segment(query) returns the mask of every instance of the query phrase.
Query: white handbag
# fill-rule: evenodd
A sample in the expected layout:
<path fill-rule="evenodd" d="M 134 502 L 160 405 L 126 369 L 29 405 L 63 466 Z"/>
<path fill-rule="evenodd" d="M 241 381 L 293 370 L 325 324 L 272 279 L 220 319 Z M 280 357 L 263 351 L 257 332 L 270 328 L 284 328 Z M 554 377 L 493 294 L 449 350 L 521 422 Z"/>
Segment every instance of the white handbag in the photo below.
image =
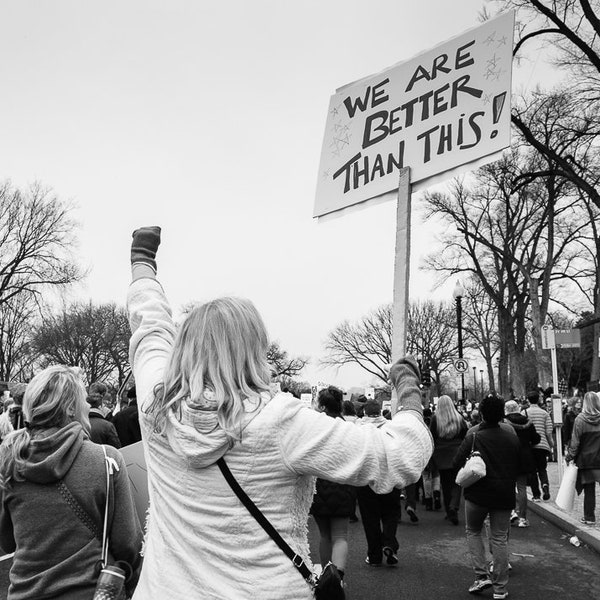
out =
<path fill-rule="evenodd" d="M 458 471 L 455 482 L 464 489 L 469 487 L 486 476 L 486 467 L 484 459 L 479 452 L 474 449 L 475 445 L 476 431 L 473 436 L 471 452 L 464 466 Z"/>

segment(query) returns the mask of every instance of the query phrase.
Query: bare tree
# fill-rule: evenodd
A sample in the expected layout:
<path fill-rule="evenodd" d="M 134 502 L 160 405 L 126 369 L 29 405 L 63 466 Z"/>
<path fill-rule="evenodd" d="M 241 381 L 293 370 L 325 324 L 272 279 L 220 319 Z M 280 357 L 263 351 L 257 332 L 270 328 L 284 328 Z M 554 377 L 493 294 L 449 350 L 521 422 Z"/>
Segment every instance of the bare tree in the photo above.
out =
<path fill-rule="evenodd" d="M 15 188 L 8 182 L 4 182 L 0 187 L 0 303 L 8 301 L 17 295 L 26 292 L 38 295 L 45 286 L 64 286 L 80 280 L 84 275 L 74 260 L 72 252 L 76 244 L 75 233 L 76 226 L 70 215 L 71 207 L 61 201 L 49 191 L 36 184 L 24 192 Z"/>
<path fill-rule="evenodd" d="M 40 325 L 36 328 L 33 338 L 33 343 L 43 365 L 57 363 L 82 367 L 89 383 L 100 380 L 105 380 L 109 383 L 120 385 L 123 381 L 128 368 L 128 349 L 130 333 L 125 309 L 111 304 L 95 306 L 91 303 L 75 303 L 56 314 L 45 315 Z"/>
<path fill-rule="evenodd" d="M 290 357 L 287 351 L 282 348 L 278 342 L 272 342 L 269 347 L 267 353 L 267 359 L 272 369 L 274 378 L 287 377 L 292 378 L 300 374 L 309 360 L 304 357 Z"/>
<path fill-rule="evenodd" d="M 26 381 L 31 378 L 36 356 L 31 347 L 31 337 L 34 321 L 39 315 L 38 306 L 28 291 L 13 296 L 8 300 L 0 303 L 0 379 L 4 381 Z"/>

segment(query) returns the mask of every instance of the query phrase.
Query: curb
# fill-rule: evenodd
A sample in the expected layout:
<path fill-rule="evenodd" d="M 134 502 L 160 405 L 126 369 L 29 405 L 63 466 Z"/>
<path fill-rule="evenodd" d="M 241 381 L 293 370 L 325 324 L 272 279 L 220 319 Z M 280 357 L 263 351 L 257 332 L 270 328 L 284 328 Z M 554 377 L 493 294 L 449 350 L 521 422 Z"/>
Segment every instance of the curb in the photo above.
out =
<path fill-rule="evenodd" d="M 571 535 L 575 535 L 585 544 L 600 555 L 600 531 L 591 526 L 585 526 L 569 515 L 560 509 L 552 502 L 533 502 L 528 498 L 527 509 L 544 518 L 553 524 Z"/>

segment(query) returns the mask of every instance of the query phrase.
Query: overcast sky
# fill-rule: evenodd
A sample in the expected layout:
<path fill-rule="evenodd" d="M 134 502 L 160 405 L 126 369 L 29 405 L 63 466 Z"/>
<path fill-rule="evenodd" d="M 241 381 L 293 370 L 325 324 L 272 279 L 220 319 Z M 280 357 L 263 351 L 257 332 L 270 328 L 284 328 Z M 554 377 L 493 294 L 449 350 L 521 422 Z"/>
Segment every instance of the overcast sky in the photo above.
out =
<path fill-rule="evenodd" d="M 341 86 L 409 58 L 478 24 L 482 0 L 400 2 L 395 0 L 304 0 L 292 3 L 285 0 L 161 0 L 97 0 L 0 1 L 0 176 L 22 186 L 37 180 L 77 206 L 75 214 L 81 225 L 80 257 L 91 273 L 77 297 L 123 304 L 129 280 L 130 231 L 142 225 L 157 224 L 164 228 L 159 260 L 159 276 L 175 309 L 188 302 L 231 293 L 251 298 L 263 314 L 271 336 L 292 354 L 312 357 L 303 378 L 346 386 L 367 384 L 370 378 L 358 369 L 318 370 L 327 332 L 344 319 L 354 320 L 392 298 L 396 208 L 391 202 L 323 223 L 312 218 L 317 172 L 330 95 Z M 418 221 L 419 195 L 412 200 L 416 213 L 413 231 L 411 297 L 449 299 L 454 281 L 433 292 L 434 277 L 417 269 L 422 255 L 433 249 L 436 225 Z"/>

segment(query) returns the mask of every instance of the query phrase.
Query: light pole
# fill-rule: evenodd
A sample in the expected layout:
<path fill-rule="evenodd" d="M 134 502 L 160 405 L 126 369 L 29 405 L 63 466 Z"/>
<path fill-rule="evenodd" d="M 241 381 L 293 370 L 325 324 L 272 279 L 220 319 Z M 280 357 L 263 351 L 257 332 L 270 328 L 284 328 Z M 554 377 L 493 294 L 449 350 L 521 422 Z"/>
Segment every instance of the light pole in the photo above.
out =
<path fill-rule="evenodd" d="M 477 387 L 476 370 L 476 366 L 474 366 L 472 367 L 473 371 L 473 381 L 474 385 L 473 392 L 473 400 L 475 401 L 477 397 Z"/>
<path fill-rule="evenodd" d="M 458 334 L 458 354 L 459 360 L 463 358 L 462 328 L 462 298 L 464 295 L 464 290 L 458 279 L 453 292 L 453 296 L 456 302 L 456 303 Z M 464 373 L 461 373 L 461 400 L 463 404 L 465 400 L 464 395 Z"/>
<path fill-rule="evenodd" d="M 483 385 L 483 369 L 480 369 L 481 387 L 481 399 L 483 399 L 484 390 Z"/>

